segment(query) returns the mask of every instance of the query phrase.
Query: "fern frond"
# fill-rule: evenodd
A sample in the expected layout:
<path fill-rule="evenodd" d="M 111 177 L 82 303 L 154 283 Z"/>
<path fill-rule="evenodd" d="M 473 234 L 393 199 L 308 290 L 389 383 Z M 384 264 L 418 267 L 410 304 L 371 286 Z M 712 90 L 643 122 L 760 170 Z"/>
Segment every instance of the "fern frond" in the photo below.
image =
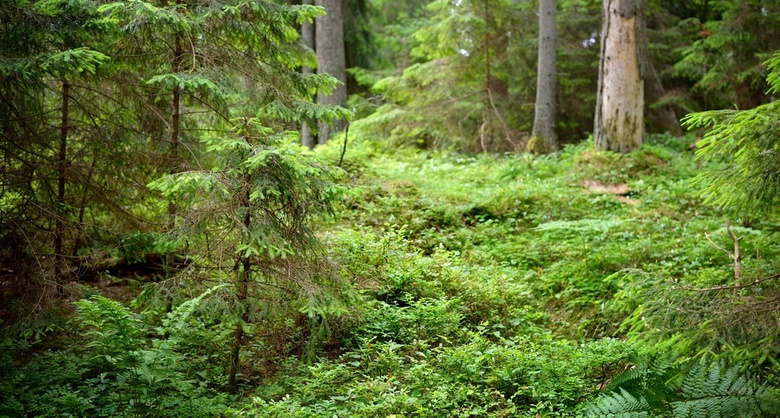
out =
<path fill-rule="evenodd" d="M 621 388 L 620 393 L 614 392 L 601 396 L 594 402 L 588 405 L 585 410 L 586 416 L 593 417 L 628 418 L 641 418 L 650 417 L 651 407 L 644 397 L 635 397 L 626 390 Z"/>
<path fill-rule="evenodd" d="M 609 391 L 616 391 L 622 388 L 630 390 L 629 388 L 641 388 L 643 385 L 643 381 L 647 375 L 647 370 L 639 365 L 638 365 L 630 369 L 613 377 L 605 389 Z"/>
<path fill-rule="evenodd" d="M 612 391 L 623 389 L 633 394 L 642 394 L 650 406 L 655 410 L 663 409 L 668 402 L 676 398 L 676 386 L 672 380 L 680 373 L 680 366 L 674 358 L 670 357 L 644 359 L 634 359 L 635 367 L 614 377 L 606 389 Z"/>
<path fill-rule="evenodd" d="M 671 402 L 675 417 L 688 418 L 752 417 L 769 416 L 777 411 L 777 394 L 771 389 L 767 387 L 745 373 L 740 373 L 737 366 L 727 367 L 721 363 L 710 365 L 701 362 L 694 365 L 685 377 L 681 386 L 682 400 Z"/>
<path fill-rule="evenodd" d="M 753 417 L 774 417 L 780 410 L 780 397 L 776 389 L 768 387 L 745 373 L 741 373 L 738 366 L 728 367 L 723 363 L 709 363 L 702 361 L 692 364 L 682 377 L 680 372 L 685 369 L 681 363 L 672 358 L 661 358 L 651 360 L 643 359 L 635 360 L 636 367 L 615 377 L 607 388 L 611 392 L 603 395 L 585 407 L 585 415 L 598 417 L 671 416 L 678 418 L 730 418 Z"/>

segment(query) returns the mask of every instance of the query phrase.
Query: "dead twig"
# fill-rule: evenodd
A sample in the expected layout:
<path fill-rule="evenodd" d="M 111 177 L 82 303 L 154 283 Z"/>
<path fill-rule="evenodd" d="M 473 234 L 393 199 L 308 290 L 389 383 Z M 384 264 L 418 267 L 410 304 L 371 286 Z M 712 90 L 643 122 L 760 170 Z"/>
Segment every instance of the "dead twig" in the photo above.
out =
<path fill-rule="evenodd" d="M 745 257 L 740 254 L 740 242 L 744 237 L 737 237 L 735 233 L 731 229 L 728 221 L 726 221 L 726 229 L 734 244 L 734 250 L 732 252 L 716 244 L 706 232 L 704 237 L 716 248 L 726 253 L 734 262 L 734 285 L 728 288 L 733 288 L 735 293 L 738 289 L 739 284 L 743 276 L 742 259 Z"/>
<path fill-rule="evenodd" d="M 349 122 L 348 121 L 345 130 L 344 140 L 342 146 L 341 152 L 339 158 L 337 166 L 340 168 L 342 167 L 343 159 L 345 155 L 347 147 L 348 137 L 349 127 L 351 123 Z"/>

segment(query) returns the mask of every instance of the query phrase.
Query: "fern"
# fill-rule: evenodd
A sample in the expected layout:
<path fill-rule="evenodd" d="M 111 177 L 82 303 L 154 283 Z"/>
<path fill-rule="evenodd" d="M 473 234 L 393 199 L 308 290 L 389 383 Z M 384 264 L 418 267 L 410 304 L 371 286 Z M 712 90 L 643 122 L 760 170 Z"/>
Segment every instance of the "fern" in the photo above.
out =
<path fill-rule="evenodd" d="M 698 362 L 687 368 L 669 358 L 639 363 L 635 368 L 615 377 L 607 388 L 610 392 L 603 395 L 585 406 L 585 415 L 595 417 L 634 417 L 673 416 L 677 418 L 694 418 L 765 417 L 774 416 L 780 409 L 779 395 L 777 390 L 759 382 L 748 374 L 740 372 L 737 366 L 727 367 L 722 363 L 714 363 Z M 680 380 L 680 372 L 686 369 L 687 373 Z"/>
<path fill-rule="evenodd" d="M 187 332 L 191 330 L 191 318 L 204 299 L 221 289 L 227 287 L 227 284 L 221 284 L 210 288 L 197 297 L 186 301 L 177 307 L 171 312 L 167 316 L 162 322 L 162 326 L 156 329 L 159 334 L 167 337 L 175 343 L 187 338 Z"/>
<path fill-rule="evenodd" d="M 670 400 L 675 399 L 675 385 L 671 382 L 680 373 L 681 365 L 672 358 L 662 358 L 652 359 L 642 358 L 634 361 L 637 366 L 619 375 L 615 376 L 605 389 L 612 391 L 623 389 L 635 394 L 640 392 L 654 410 L 662 410 Z"/>
<path fill-rule="evenodd" d="M 96 358 L 102 358 L 108 364 L 120 369 L 137 364 L 136 349 L 142 345 L 144 341 L 142 335 L 143 325 L 131 312 L 120 303 L 102 296 L 94 296 L 90 299 L 76 302 L 78 309 L 77 318 L 85 334 L 91 341 L 86 347 L 95 349 Z"/>
<path fill-rule="evenodd" d="M 643 418 L 651 416 L 651 407 L 644 397 L 637 398 L 627 391 L 621 388 L 620 393 L 614 392 L 601 396 L 597 401 L 591 404 L 586 411 L 587 416 L 594 417 L 627 418 Z"/>
<path fill-rule="evenodd" d="M 675 417 L 707 418 L 728 417 L 751 417 L 766 416 L 778 410 L 777 393 L 763 384 L 759 384 L 755 379 L 744 373 L 740 373 L 737 366 L 727 367 L 721 363 L 710 365 L 703 363 L 696 363 L 686 375 L 681 387 L 681 399 L 671 403 Z"/>

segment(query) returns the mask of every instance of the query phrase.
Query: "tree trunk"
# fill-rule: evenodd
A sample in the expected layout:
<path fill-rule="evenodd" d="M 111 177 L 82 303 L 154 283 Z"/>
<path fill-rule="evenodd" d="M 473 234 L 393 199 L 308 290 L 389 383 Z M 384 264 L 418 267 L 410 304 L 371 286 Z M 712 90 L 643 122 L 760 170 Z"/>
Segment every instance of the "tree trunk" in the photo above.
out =
<path fill-rule="evenodd" d="M 170 159 L 169 174 L 175 174 L 181 171 L 179 164 L 179 155 L 178 151 L 180 136 L 181 123 L 180 119 L 181 115 L 181 91 L 178 84 L 173 88 L 172 95 L 172 119 L 171 128 L 170 151 L 169 150 Z M 184 52 L 182 45 L 182 36 L 181 32 L 176 32 L 174 42 L 174 54 L 172 64 L 172 72 L 177 75 L 180 73 L 183 60 Z M 175 204 L 171 202 L 168 206 L 169 226 L 172 229 L 175 225 L 175 221 L 177 209 Z M 177 5 L 182 4 L 182 0 L 176 0 Z"/>
<path fill-rule="evenodd" d="M 301 28 L 301 36 L 303 45 L 310 49 L 314 50 L 315 46 L 315 34 L 314 25 L 307 21 L 303 21 Z M 301 134 L 302 144 L 308 148 L 313 149 L 315 145 L 315 139 L 310 127 L 304 122 L 301 128 Z M 305 66 L 301 69 L 303 74 L 310 74 L 314 71 L 310 68 Z M 304 0 L 303 5 L 314 5 L 314 0 Z"/>
<path fill-rule="evenodd" d="M 251 267 L 249 259 L 245 258 L 241 261 L 242 270 L 241 275 L 237 284 L 237 301 L 244 309 L 241 317 L 237 322 L 230 354 L 228 376 L 228 390 L 230 394 L 237 394 L 237 376 L 240 363 L 240 351 L 243 344 L 244 332 L 243 324 L 248 322 L 248 308 L 246 304 L 248 293 L 248 288 L 250 277 Z"/>
<path fill-rule="evenodd" d="M 240 351 L 243 344 L 244 332 L 243 324 L 249 322 L 249 310 L 246 304 L 248 293 L 249 282 L 251 278 L 251 260 L 247 257 L 241 257 L 237 262 L 236 267 L 241 266 L 240 276 L 237 277 L 236 289 L 237 293 L 237 302 L 243 309 L 241 317 L 237 322 L 230 354 L 228 376 L 228 389 L 229 393 L 233 394 L 237 393 L 237 376 L 240 363 Z M 251 174 L 246 174 L 244 178 L 244 182 L 246 190 L 241 203 L 241 208 L 245 210 L 243 225 L 247 235 L 251 224 L 251 211 L 250 207 L 251 191 Z"/>
<path fill-rule="evenodd" d="M 483 122 L 480 135 L 480 144 L 482 152 L 487 153 L 490 148 L 486 142 L 486 136 L 492 145 L 491 128 L 492 128 L 491 105 L 492 107 L 490 81 L 491 77 L 490 36 L 490 10 L 488 0 L 484 0 L 484 19 L 486 28 L 485 33 L 485 47 L 484 79 L 485 99 L 485 110 L 483 113 Z M 487 134 L 484 129 L 488 130 Z"/>
<path fill-rule="evenodd" d="M 58 294 L 63 295 L 62 281 L 63 277 L 64 256 L 63 239 L 64 232 L 66 172 L 67 152 L 69 112 L 69 97 L 70 85 L 67 80 L 63 80 L 61 97 L 62 105 L 59 148 L 57 160 L 58 184 L 57 191 L 55 227 L 54 236 L 54 268 L 55 280 L 57 284 Z"/>
<path fill-rule="evenodd" d="M 318 104 L 325 105 L 346 106 L 347 97 L 346 82 L 346 62 L 343 29 L 343 13 L 341 0 L 315 0 L 316 5 L 324 8 L 327 14 L 316 18 L 315 28 L 316 51 L 318 62 L 317 74 L 328 74 L 339 80 L 339 84 L 330 95 L 318 93 Z M 331 124 L 321 122 L 319 126 L 318 143 L 323 144 L 328 140 L 333 132 L 341 131 L 346 126 L 346 121 L 338 120 Z"/>
<path fill-rule="evenodd" d="M 645 82 L 645 88 L 647 105 L 647 123 L 648 129 L 652 132 L 658 131 L 659 133 L 668 132 L 676 137 L 682 135 L 682 130 L 679 119 L 676 114 L 673 108 L 670 104 L 666 104 L 659 106 L 654 106 L 665 94 L 664 88 L 656 71 L 652 63 L 648 62 L 648 73 Z M 657 128 L 656 130 L 651 130 L 653 126 Z"/>
<path fill-rule="evenodd" d="M 79 206 L 78 218 L 76 223 L 77 233 L 75 242 L 73 247 L 72 256 L 76 258 L 82 246 L 86 244 L 86 234 L 84 226 L 84 218 L 86 209 L 88 202 L 91 182 L 97 161 L 97 157 L 93 155 L 93 158 L 89 168 L 84 186 L 83 193 Z"/>
<path fill-rule="evenodd" d="M 530 140 L 528 144 L 528 151 L 535 153 L 546 153 L 554 151 L 557 147 L 555 134 L 556 92 L 557 77 L 556 56 L 556 43 L 557 39 L 556 24 L 556 17 L 557 9 L 556 0 L 539 0 L 539 34 L 538 57 L 537 84 L 534 123 Z"/>
<path fill-rule="evenodd" d="M 642 145 L 644 133 L 644 83 L 646 61 L 645 0 L 604 0 L 597 102 L 594 123 L 594 135 L 596 148 L 624 153 Z"/>

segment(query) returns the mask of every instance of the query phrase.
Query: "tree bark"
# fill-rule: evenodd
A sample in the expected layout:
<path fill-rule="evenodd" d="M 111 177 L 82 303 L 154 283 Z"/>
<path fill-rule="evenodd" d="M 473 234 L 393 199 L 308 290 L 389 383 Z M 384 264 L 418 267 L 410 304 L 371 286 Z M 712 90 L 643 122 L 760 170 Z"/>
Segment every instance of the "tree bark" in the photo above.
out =
<path fill-rule="evenodd" d="M 673 108 L 670 104 L 666 104 L 659 106 L 653 106 L 665 96 L 665 91 L 658 75 L 652 63 L 648 62 L 648 74 L 645 80 L 645 88 L 647 107 L 647 125 L 650 130 L 654 125 L 659 133 L 668 132 L 674 136 L 678 136 L 682 135 L 682 130 L 679 119 L 676 114 Z"/>
<path fill-rule="evenodd" d="M 243 326 L 244 323 L 248 322 L 248 309 L 246 302 L 248 295 L 248 288 L 251 270 L 251 265 L 249 259 L 245 258 L 241 261 L 242 271 L 237 285 L 237 302 L 241 304 L 244 310 L 240 318 L 237 322 L 231 349 L 228 374 L 228 390 L 230 394 L 237 394 L 237 376 L 240 363 L 240 352 L 243 342 L 245 332 Z"/>
<path fill-rule="evenodd" d="M 557 77 L 556 54 L 557 33 L 556 28 L 556 19 L 557 7 L 556 0 L 539 0 L 539 34 L 537 84 L 534 123 L 530 140 L 528 144 L 528 151 L 536 153 L 546 153 L 554 151 L 557 147 L 555 134 L 556 92 Z"/>
<path fill-rule="evenodd" d="M 485 44 L 484 48 L 485 52 L 484 75 L 485 103 L 485 110 L 483 113 L 483 122 L 480 137 L 480 144 L 482 152 L 488 152 L 489 147 L 486 141 L 486 135 L 489 141 L 492 146 L 492 138 L 491 133 L 492 129 L 491 104 L 491 90 L 490 86 L 491 72 L 491 63 L 490 48 L 491 44 L 490 33 L 490 9 L 488 0 L 484 0 L 483 4 L 484 8 L 485 34 Z M 484 129 L 488 130 L 487 135 Z"/>
<path fill-rule="evenodd" d="M 172 95 L 172 116 L 170 146 L 169 154 L 170 158 L 169 174 L 175 174 L 181 171 L 179 164 L 179 154 L 178 150 L 180 139 L 181 119 L 181 91 L 178 84 L 173 88 Z M 183 61 L 184 53 L 182 45 L 182 36 L 181 32 L 176 32 L 174 40 L 174 54 L 172 64 L 172 73 L 179 75 Z M 175 203 L 168 203 L 169 228 L 172 229 L 175 225 L 175 221 L 177 209 Z M 180 5 L 183 0 L 177 0 L 175 4 Z"/>
<path fill-rule="evenodd" d="M 303 45 L 313 50 L 315 49 L 315 32 L 314 25 L 307 21 L 303 21 L 301 28 L 301 36 Z M 308 148 L 313 149 L 315 145 L 315 140 L 314 135 L 310 127 L 304 122 L 301 128 L 301 136 L 302 144 Z M 302 69 L 302 74 L 311 74 L 314 70 L 304 65 Z M 314 5 L 314 0 L 304 0 L 303 5 Z"/>
<path fill-rule="evenodd" d="M 64 261 L 63 234 L 64 236 L 65 199 L 67 148 L 69 129 L 69 99 L 70 85 L 67 80 L 62 80 L 62 87 L 61 98 L 62 104 L 60 134 L 60 138 L 57 162 L 58 181 L 57 192 L 55 227 L 54 236 L 54 273 L 59 295 L 63 295 L 62 281 Z"/>
<path fill-rule="evenodd" d="M 241 271 L 237 278 L 236 288 L 237 294 L 237 301 L 243 310 L 240 318 L 237 322 L 230 354 L 228 376 L 228 389 L 229 393 L 233 394 L 237 393 L 237 376 L 240 363 L 240 352 L 243 342 L 245 332 L 242 324 L 249 323 L 249 310 L 246 304 L 248 294 L 249 282 L 251 278 L 251 260 L 247 257 L 241 257 L 237 262 L 236 267 L 241 266 Z M 244 179 L 245 192 L 241 204 L 241 208 L 245 210 L 243 224 L 245 231 L 244 233 L 248 235 L 248 231 L 251 225 L 251 209 L 250 205 L 251 193 L 251 174 L 245 174 Z"/>
<path fill-rule="evenodd" d="M 342 0 L 315 0 L 316 5 L 324 8 L 327 14 L 316 18 L 315 28 L 316 51 L 318 62 L 317 74 L 328 74 L 339 80 L 339 84 L 330 95 L 318 93 L 318 104 L 325 105 L 346 106 L 347 97 L 346 82 L 346 60 L 344 40 Z M 343 130 L 346 124 L 346 120 L 338 120 L 330 124 L 323 122 L 319 123 L 318 143 L 322 144 L 329 140 L 332 133 Z"/>
<path fill-rule="evenodd" d="M 594 136 L 596 148 L 624 153 L 642 145 L 644 133 L 644 82 L 646 66 L 645 0 L 604 0 L 597 102 L 594 123 Z"/>

